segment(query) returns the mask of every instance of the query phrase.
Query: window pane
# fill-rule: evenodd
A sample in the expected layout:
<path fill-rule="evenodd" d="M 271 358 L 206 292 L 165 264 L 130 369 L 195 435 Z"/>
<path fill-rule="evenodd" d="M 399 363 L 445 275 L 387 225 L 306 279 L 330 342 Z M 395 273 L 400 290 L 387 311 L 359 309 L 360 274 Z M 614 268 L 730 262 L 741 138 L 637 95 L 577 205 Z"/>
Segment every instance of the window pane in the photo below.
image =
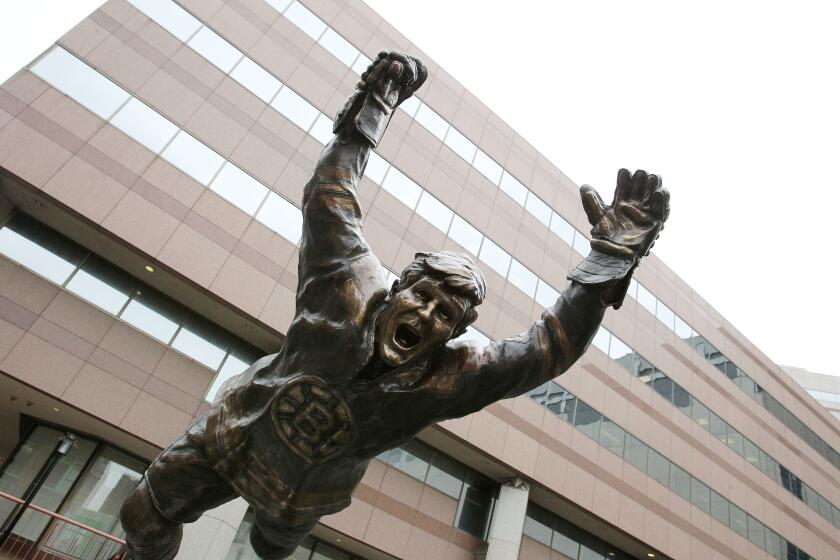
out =
<path fill-rule="evenodd" d="M 323 114 L 320 114 L 310 129 L 308 133 L 321 144 L 325 145 L 332 139 L 334 135 L 332 131 L 333 123 L 332 119 Z"/>
<path fill-rule="evenodd" d="M 163 152 L 162 157 L 169 162 L 204 185 L 208 184 L 224 162 L 221 156 L 186 132 L 181 130 Z"/>
<path fill-rule="evenodd" d="M 18 213 L 0 230 L 0 253 L 28 268 L 37 274 L 58 284 L 63 284 L 87 252 L 51 229 L 23 215 Z"/>
<path fill-rule="evenodd" d="M 525 186 L 514 177 L 506 171 L 504 171 L 501 179 L 500 186 L 501 190 L 507 194 L 511 198 L 520 205 L 524 206 L 529 191 Z"/>
<path fill-rule="evenodd" d="M 532 389 L 526 393 L 528 397 L 535 401 L 538 405 L 544 406 L 547 401 L 548 393 L 550 387 L 549 382 L 545 383 Z"/>
<path fill-rule="evenodd" d="M 133 298 L 120 316 L 123 320 L 164 343 L 168 344 L 184 317 L 186 311 L 174 302 L 148 288 L 144 288 L 141 290 L 137 290 Z"/>
<path fill-rule="evenodd" d="M 515 259 L 512 258 L 508 275 L 508 279 L 514 286 L 533 299 L 536 288 L 537 282 L 537 276 Z"/>
<path fill-rule="evenodd" d="M 656 371 L 652 364 L 642 357 L 641 355 L 634 353 L 632 373 L 644 383 L 650 383 L 656 373 Z"/>
<path fill-rule="evenodd" d="M 638 469 L 643 472 L 647 472 L 648 446 L 634 436 L 628 433 L 625 438 L 624 459 L 629 463 Z"/>
<path fill-rule="evenodd" d="M 597 348 L 606 354 L 609 350 L 609 347 L 611 335 L 604 327 L 599 327 L 594 337 L 591 345 Z"/>
<path fill-rule="evenodd" d="M 546 405 L 549 410 L 561 419 L 568 423 L 572 423 L 574 416 L 577 399 L 573 395 L 569 393 L 555 382 L 550 382 L 548 398 Z"/>
<path fill-rule="evenodd" d="M 420 442 L 415 440 L 407 442 L 399 447 L 392 450 L 389 456 L 388 463 L 403 472 L 421 481 L 424 481 L 428 470 L 431 453 L 431 448 Z"/>
<path fill-rule="evenodd" d="M 216 370 L 220 365 L 231 343 L 231 335 L 216 325 L 196 315 L 191 315 L 187 320 L 172 343 L 172 347 L 180 351 L 211 369 Z"/>
<path fill-rule="evenodd" d="M 591 249 L 590 241 L 582 234 L 576 230 L 572 245 L 573 249 L 581 256 L 587 256 Z"/>
<path fill-rule="evenodd" d="M 401 202 L 411 209 L 414 209 L 423 190 L 412 180 L 397 169 L 394 166 L 390 167 L 386 176 L 382 183 L 382 187 Z"/>
<path fill-rule="evenodd" d="M 448 146 L 466 161 L 471 164 L 476 151 L 476 146 L 458 131 L 453 127 L 450 126 L 445 138 L 444 143 Z"/>
<path fill-rule="evenodd" d="M 756 467 L 760 469 L 760 463 L 759 450 L 757 446 L 748 439 L 744 438 L 744 455 L 745 459 Z"/>
<path fill-rule="evenodd" d="M 710 513 L 711 497 L 710 492 L 710 488 L 700 481 L 692 477 L 691 480 L 691 503 L 695 506 L 707 513 Z"/>
<path fill-rule="evenodd" d="M 477 537 L 483 539 L 493 500 L 493 496 L 496 486 L 492 481 L 474 473 L 469 473 L 465 481 L 465 486 L 459 506 L 459 510 L 455 526 L 460 529 Z"/>
<path fill-rule="evenodd" d="M 572 246 L 574 241 L 575 229 L 563 218 L 555 212 L 552 212 L 552 216 L 550 224 L 550 229 L 570 246 Z"/>
<path fill-rule="evenodd" d="M 771 556 L 780 560 L 783 560 L 782 551 L 782 543 L 781 538 L 778 534 L 766 527 L 765 528 L 765 549 Z"/>
<path fill-rule="evenodd" d="M 117 113 L 111 120 L 111 124 L 156 154 L 160 152 L 178 130 L 177 126 L 135 98 L 131 98 Z"/>
<path fill-rule="evenodd" d="M 327 28 L 318 41 L 323 46 L 332 54 L 348 67 L 351 66 L 359 54 L 359 51 L 345 39 L 331 28 Z"/>
<path fill-rule="evenodd" d="M 665 305 L 660 301 L 658 301 L 657 306 L 656 315 L 657 319 L 661 322 L 671 330 L 674 331 L 674 322 L 675 316 L 673 312 Z"/>
<path fill-rule="evenodd" d="M 559 297 L 560 294 L 544 281 L 539 279 L 536 292 L 535 299 L 543 308 L 547 308 L 554 304 Z"/>
<path fill-rule="evenodd" d="M 244 57 L 230 74 L 231 77 L 266 103 L 270 102 L 274 96 L 283 85 L 280 81 L 248 57 Z"/>
<path fill-rule="evenodd" d="M 672 402 L 673 392 L 673 381 L 663 373 L 657 370 L 653 376 L 652 387 L 653 389 L 667 400 Z"/>
<path fill-rule="evenodd" d="M 574 426 L 593 440 L 598 441 L 602 415 L 586 403 L 582 401 L 578 400 L 577 408 L 574 421 Z"/>
<path fill-rule="evenodd" d="M 656 306 L 657 300 L 654 295 L 643 286 L 640 283 L 638 286 L 636 299 L 638 303 L 652 314 L 656 315 Z"/>
<path fill-rule="evenodd" d="M 605 557 L 605 546 L 604 542 L 588 533 L 583 533 L 581 537 L 581 548 L 579 558 L 579 560 L 603 560 Z"/>
<path fill-rule="evenodd" d="M 711 515 L 725 526 L 729 526 L 729 503 L 725 498 L 713 490 L 710 490 L 711 497 L 710 506 Z"/>
<path fill-rule="evenodd" d="M 79 103 L 106 121 L 130 96 L 128 93 L 83 62 L 60 47 L 55 47 L 52 51 L 32 66 L 31 71 L 35 74 Z"/>
<path fill-rule="evenodd" d="M 710 411 L 710 432 L 716 437 L 725 443 L 727 439 L 727 424 L 718 416 L 714 413 Z"/>
<path fill-rule="evenodd" d="M 743 438 L 742 434 L 730 426 L 727 426 L 727 440 L 726 442 L 729 447 L 739 455 L 743 455 L 744 451 L 743 442 Z"/>
<path fill-rule="evenodd" d="M 127 0 L 135 7 L 172 34 L 182 41 L 186 41 L 201 25 L 199 21 L 173 2 L 162 2 L 158 0 Z"/>
<path fill-rule="evenodd" d="M 674 330 L 678 337 L 684 340 L 690 339 L 692 335 L 692 330 L 688 324 L 683 321 L 680 317 L 675 315 L 675 325 Z"/>
<path fill-rule="evenodd" d="M 549 206 L 537 197 L 533 192 L 529 192 L 525 207 L 537 220 L 547 226 L 550 224 L 552 211 Z"/>
<path fill-rule="evenodd" d="M 502 170 L 501 166 L 497 163 L 479 148 L 476 153 L 473 163 L 473 167 L 479 171 L 483 175 L 494 184 L 498 185 L 500 181 Z"/>
<path fill-rule="evenodd" d="M 607 418 L 603 418 L 601 425 L 599 440 L 600 444 L 619 457 L 622 457 L 624 450 L 625 430 Z"/>
<path fill-rule="evenodd" d="M 753 517 L 748 515 L 748 537 L 751 542 L 760 548 L 764 549 L 765 540 L 764 525 Z"/>
<path fill-rule="evenodd" d="M 547 546 L 551 546 L 552 536 L 552 528 L 554 516 L 549 512 L 529 502 L 523 530 L 523 534 Z"/>
<path fill-rule="evenodd" d="M 652 478 L 664 486 L 668 487 L 670 478 L 670 461 L 654 450 L 649 448 L 648 450 L 647 469 L 647 474 Z"/>
<path fill-rule="evenodd" d="M 694 399 L 692 403 L 692 419 L 706 430 L 709 430 L 710 418 L 710 410 L 698 400 Z"/>
<path fill-rule="evenodd" d="M 625 362 L 629 370 L 630 358 L 632 355 L 632 350 L 618 338 L 613 335 L 610 341 L 609 357 L 617 361 Z"/>
<path fill-rule="evenodd" d="M 381 184 L 385 174 L 389 167 L 388 162 L 374 152 L 370 152 L 370 156 L 363 174 L 377 184 Z"/>
<path fill-rule="evenodd" d="M 351 68 L 357 75 L 361 75 L 373 61 L 361 52 Z M 399 107 L 405 107 L 407 111 L 409 107 L 414 107 L 414 111 L 409 114 L 413 117 L 416 110 L 415 102 L 419 106 L 419 100 L 415 97 L 411 97 L 403 102 Z"/>
<path fill-rule="evenodd" d="M 283 14 L 287 18 L 305 33 L 315 40 L 317 40 L 327 27 L 323 21 L 296 0 L 289 6 Z"/>
<path fill-rule="evenodd" d="M 457 461 L 439 452 L 435 452 L 432 457 L 430 467 L 426 479 L 426 484 L 455 499 L 459 499 L 462 487 L 462 483 L 465 473 L 465 467 Z"/>
<path fill-rule="evenodd" d="M 428 221 L 436 228 L 446 234 L 453 217 L 453 212 L 429 193 L 424 191 L 421 196 L 417 207 L 416 212 Z"/>
<path fill-rule="evenodd" d="M 477 256 L 479 252 L 483 236 L 479 231 L 464 220 L 459 216 L 455 214 L 449 232 L 449 237 L 464 248 L 464 249 Z"/>
<path fill-rule="evenodd" d="M 261 358 L 263 353 L 258 349 L 246 344 L 241 343 L 235 343 L 232 349 L 225 359 L 219 372 L 209 388 L 205 399 L 209 402 L 214 402 L 219 392 L 228 380 L 244 371 Z"/>
<path fill-rule="evenodd" d="M 748 538 L 747 523 L 747 514 L 741 508 L 730 502 L 730 528 L 745 538 Z"/>
<path fill-rule="evenodd" d="M 75 274 L 67 285 L 67 289 L 113 315 L 117 315 L 128 300 L 132 292 L 139 285 L 137 280 L 121 271 L 114 266 L 92 255 Z"/>
<path fill-rule="evenodd" d="M 320 112 L 308 102 L 288 87 L 283 87 L 271 103 L 271 106 L 278 110 L 285 117 L 304 130 L 307 131 L 314 121 Z"/>
<path fill-rule="evenodd" d="M 276 232 L 295 245 L 299 243 L 302 232 L 303 217 L 299 209 L 275 193 L 270 191 L 268 197 L 256 216 L 257 221 L 258 220 Z"/>
<path fill-rule="evenodd" d="M 554 532 L 551 545 L 552 549 L 571 558 L 577 558 L 579 553 L 580 547 L 581 533 L 580 529 L 562 518 L 555 517 L 555 521 Z"/>
<path fill-rule="evenodd" d="M 679 495 L 686 500 L 690 502 L 691 496 L 691 477 L 685 470 L 671 462 L 670 467 L 670 471 L 669 486 L 671 490 Z"/>
<path fill-rule="evenodd" d="M 693 397 L 681 386 L 678 383 L 674 382 L 673 403 L 680 411 L 689 416 L 691 415 Z"/>
<path fill-rule="evenodd" d="M 252 177 L 230 162 L 226 162 L 222 169 L 211 184 L 209 188 L 248 214 L 253 216 L 268 193 L 269 189 Z"/>
<path fill-rule="evenodd" d="M 225 73 L 229 72 L 243 56 L 241 52 L 213 31 L 206 27 L 202 27 L 189 41 L 187 44 L 209 61 Z"/>
<path fill-rule="evenodd" d="M 504 278 L 507 274 L 511 259 L 510 255 L 505 251 L 489 239 L 485 237 L 478 257 Z"/>
<path fill-rule="evenodd" d="M 440 140 L 443 141 L 447 132 L 449 125 L 446 121 L 424 103 L 420 102 L 415 118 L 418 123 L 419 123 Z"/>

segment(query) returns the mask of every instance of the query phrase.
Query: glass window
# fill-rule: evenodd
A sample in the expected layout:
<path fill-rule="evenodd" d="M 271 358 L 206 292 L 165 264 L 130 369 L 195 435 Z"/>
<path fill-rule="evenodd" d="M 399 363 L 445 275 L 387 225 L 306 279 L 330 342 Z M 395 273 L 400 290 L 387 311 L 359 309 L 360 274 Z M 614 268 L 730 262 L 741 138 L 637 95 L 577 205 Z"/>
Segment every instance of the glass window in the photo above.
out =
<path fill-rule="evenodd" d="M 500 189 L 516 202 L 522 206 L 524 206 L 529 191 L 525 186 L 509 173 L 507 171 L 503 171 L 500 184 Z"/>
<path fill-rule="evenodd" d="M 348 67 L 351 66 L 359 54 L 359 50 L 357 49 L 345 39 L 331 28 L 328 27 L 318 41 L 326 49 Z"/>
<path fill-rule="evenodd" d="M 319 111 L 302 97 L 286 86 L 282 88 L 271 102 L 271 106 L 275 108 L 280 113 L 305 131 L 309 130 L 316 117 L 319 115 Z"/>
<path fill-rule="evenodd" d="M 832 505 L 823 496 L 818 494 L 817 496 L 819 501 L 819 511 L 820 515 L 826 519 L 829 523 L 833 523 L 832 518 Z"/>
<path fill-rule="evenodd" d="M 693 398 L 691 416 L 694 421 L 705 429 L 709 431 L 710 417 L 710 412 L 708 408 L 699 401 Z"/>
<path fill-rule="evenodd" d="M 547 401 L 547 399 L 549 388 L 549 382 L 545 383 L 532 389 L 525 394 L 539 405 L 544 406 Z"/>
<path fill-rule="evenodd" d="M 84 264 L 73 276 L 66 286 L 68 290 L 76 294 L 113 315 L 117 315 L 123 307 L 138 284 L 137 280 L 121 271 L 112 265 L 98 258 L 91 255 Z"/>
<path fill-rule="evenodd" d="M 516 259 L 511 259 L 510 268 L 508 274 L 508 280 L 515 286 L 533 299 L 536 288 L 538 279 L 536 275 L 524 266 Z"/>
<path fill-rule="evenodd" d="M 609 419 L 605 417 L 602 420 L 599 439 L 600 444 L 619 457 L 623 457 L 624 448 L 625 430 Z"/>
<path fill-rule="evenodd" d="M 765 542 L 764 525 L 752 516 L 748 516 L 748 537 L 751 542 L 760 548 L 764 549 Z"/>
<path fill-rule="evenodd" d="M 598 441 L 602 416 L 599 412 L 583 401 L 578 400 L 577 408 L 574 421 L 574 426 L 586 435 L 597 442 Z"/>
<path fill-rule="evenodd" d="M 415 117 L 416 121 L 419 123 L 440 140 L 443 141 L 449 128 L 449 124 L 433 110 L 424 103 L 420 102 Z"/>
<path fill-rule="evenodd" d="M 727 440 L 726 442 L 729 447 L 739 455 L 744 455 L 743 435 L 732 427 L 728 425 L 727 428 Z"/>
<path fill-rule="evenodd" d="M 584 532 L 581 537 L 581 547 L 579 556 L 579 560 L 604 560 L 605 556 L 605 543 L 599 539 L 588 533 Z"/>
<path fill-rule="evenodd" d="M 554 304 L 559 297 L 561 295 L 544 281 L 539 278 L 536 291 L 535 299 L 543 308 L 547 308 Z"/>
<path fill-rule="evenodd" d="M 691 501 L 691 477 L 685 470 L 671 462 L 670 467 L 669 487 L 672 491 L 679 495 L 687 501 Z"/>
<path fill-rule="evenodd" d="M 72 243 L 49 228 L 18 212 L 0 231 L 0 253 L 28 268 L 37 274 L 57 284 L 63 284 L 78 265 L 86 253 L 84 249 Z"/>
<path fill-rule="evenodd" d="M 760 468 L 760 463 L 759 450 L 757 446 L 748 439 L 744 438 L 743 442 L 744 446 L 744 452 L 743 454 L 746 460 L 755 466 L 755 467 Z"/>
<path fill-rule="evenodd" d="M 416 212 L 424 218 L 436 228 L 445 234 L 447 233 L 454 213 L 427 191 L 423 191 L 417 206 Z"/>
<path fill-rule="evenodd" d="M 803 498 L 804 502 L 813 510 L 817 512 L 819 511 L 819 502 L 817 493 L 811 487 L 804 483 L 801 483 Z"/>
<path fill-rule="evenodd" d="M 627 295 L 628 295 L 635 300 L 637 296 L 638 287 L 638 283 L 635 279 L 631 278 L 628 288 Z"/>
<path fill-rule="evenodd" d="M 370 152 L 369 158 L 365 168 L 364 175 L 377 184 L 381 184 L 382 181 L 389 166 L 388 162 L 374 152 Z"/>
<path fill-rule="evenodd" d="M 497 486 L 491 480 L 476 473 L 468 472 L 458 509 L 455 526 L 460 529 L 481 539 L 484 538 L 490 512 L 492 508 L 493 496 Z"/>
<path fill-rule="evenodd" d="M 648 449 L 647 445 L 631 434 L 627 433 L 625 438 L 624 459 L 629 463 L 638 469 L 643 472 L 647 472 L 647 465 Z"/>
<path fill-rule="evenodd" d="M 449 231 L 449 237 L 464 248 L 464 249 L 477 256 L 479 253 L 483 236 L 479 231 L 459 216 L 455 214 Z"/>
<path fill-rule="evenodd" d="M 578 558 L 580 547 L 581 535 L 581 531 L 578 527 L 559 517 L 555 517 L 554 533 L 552 539 L 551 548 L 556 551 L 570 558 Z"/>
<path fill-rule="evenodd" d="M 203 27 L 186 43 L 206 59 L 225 73 L 228 73 L 244 55 L 237 49 L 213 31 L 206 27 Z"/>
<path fill-rule="evenodd" d="M 609 350 L 611 334 L 602 326 L 598 328 L 592 341 L 592 345 L 602 351 L 603 353 L 608 354 Z"/>
<path fill-rule="evenodd" d="M 652 364 L 645 359 L 639 354 L 634 352 L 632 373 L 644 383 L 650 383 L 653 378 L 656 371 Z"/>
<path fill-rule="evenodd" d="M 588 238 L 580 232 L 576 231 L 575 234 L 572 246 L 577 253 L 582 256 L 586 256 L 590 253 L 591 247 L 590 242 Z"/>
<path fill-rule="evenodd" d="M 350 554 L 337 549 L 322 542 L 317 542 L 314 547 L 312 557 L 308 560 L 354 560 Z"/>
<path fill-rule="evenodd" d="M 172 34 L 182 41 L 186 41 L 202 25 L 199 21 L 175 3 L 173 2 L 161 2 L 158 0 L 127 0 L 135 7 Z"/>
<path fill-rule="evenodd" d="M 571 424 L 574 417 L 577 399 L 556 383 L 552 381 L 549 384 L 549 392 L 546 404 L 547 408 L 554 414 L 566 422 Z"/>
<path fill-rule="evenodd" d="M 638 286 L 636 301 L 643 307 L 648 310 L 651 314 L 656 315 L 656 306 L 657 300 L 650 291 L 648 291 L 640 282 Z"/>
<path fill-rule="evenodd" d="M 275 10 L 282 13 L 288 6 L 291 2 L 291 0 L 266 0 L 266 2 L 272 6 Z"/>
<path fill-rule="evenodd" d="M 327 27 L 324 22 L 299 2 L 296 0 L 284 11 L 283 15 L 299 28 L 313 39 L 317 41 Z"/>
<path fill-rule="evenodd" d="M 734 504 L 730 502 L 730 528 L 745 538 L 748 538 L 747 521 L 747 515 L 744 510 L 743 510 Z"/>
<path fill-rule="evenodd" d="M 111 124 L 156 154 L 160 152 L 178 131 L 178 127 L 162 116 L 135 98 L 131 98 L 111 119 Z"/>
<path fill-rule="evenodd" d="M 426 480 L 426 484 L 455 499 L 459 499 L 462 487 L 462 483 L 465 473 L 465 467 L 457 461 L 439 452 L 435 452 L 432 456 L 430 465 Z"/>
<path fill-rule="evenodd" d="M 212 182 L 209 188 L 249 215 L 253 215 L 257 210 L 269 191 L 264 185 L 230 162 L 226 162 L 222 169 Z"/>
<path fill-rule="evenodd" d="M 765 527 L 765 542 L 764 549 L 773 557 L 779 560 L 784 560 L 782 553 L 782 541 L 779 535 L 767 527 Z"/>
<path fill-rule="evenodd" d="M 130 95 L 121 88 L 83 62 L 60 47 L 56 47 L 30 68 L 32 72 L 82 105 L 103 119 L 108 120 L 123 103 L 129 99 Z"/>
<path fill-rule="evenodd" d="M 575 229 L 563 218 L 555 212 L 552 212 L 551 222 L 549 227 L 553 232 L 571 247 L 573 245 L 575 233 Z"/>
<path fill-rule="evenodd" d="M 683 340 L 687 340 L 691 338 L 692 334 L 692 330 L 690 326 L 682 320 L 679 316 L 675 315 L 674 330 L 677 336 Z"/>
<path fill-rule="evenodd" d="M 670 475 L 670 461 L 650 447 L 648 450 L 647 469 L 646 474 L 664 486 L 669 487 Z"/>
<path fill-rule="evenodd" d="M 246 370 L 264 354 L 261 351 L 244 343 L 239 342 L 234 344 L 230 352 L 225 359 L 223 364 L 219 372 L 209 388 L 205 399 L 209 402 L 214 402 L 219 392 L 228 380 Z"/>
<path fill-rule="evenodd" d="M 610 340 L 609 357 L 615 360 L 627 362 L 626 366 L 629 367 L 629 363 L 633 352 L 631 348 L 625 344 L 617 337 L 613 335 Z"/>
<path fill-rule="evenodd" d="M 382 187 L 401 202 L 411 209 L 414 209 L 422 192 L 421 187 L 408 177 L 393 166 L 390 167 L 386 176 L 382 183 Z"/>
<path fill-rule="evenodd" d="M 309 130 L 309 134 L 319 142 L 325 146 L 334 136 L 332 129 L 333 123 L 332 119 L 323 114 L 319 114 L 315 122 Z"/>
<path fill-rule="evenodd" d="M 478 149 L 473 162 L 473 167 L 477 170 L 495 185 L 498 185 L 500 181 L 502 172 L 502 167 L 486 154 L 482 150 Z"/>
<path fill-rule="evenodd" d="M 718 416 L 714 413 L 710 411 L 710 432 L 716 437 L 725 443 L 727 439 L 727 424 Z"/>
<path fill-rule="evenodd" d="M 301 211 L 296 207 L 275 193 L 271 191 L 255 218 L 276 232 L 295 245 L 299 243 L 302 232 L 302 225 L 303 219 Z"/>
<path fill-rule="evenodd" d="M 504 278 L 507 274 L 511 259 L 510 255 L 505 251 L 489 239 L 485 237 L 478 257 Z"/>
<path fill-rule="evenodd" d="M 693 477 L 691 477 L 691 503 L 695 506 L 707 513 L 710 513 L 711 497 L 710 492 L 710 488 L 700 481 Z"/>
<path fill-rule="evenodd" d="M 248 57 L 244 57 L 236 66 L 230 74 L 231 77 L 266 103 L 270 102 L 283 85 L 280 81 Z"/>
<path fill-rule="evenodd" d="M 674 331 L 674 324 L 675 314 L 665 305 L 660 301 L 657 302 L 656 315 L 657 319 L 661 322 L 671 330 Z"/>
<path fill-rule="evenodd" d="M 551 220 L 551 215 L 552 211 L 550 207 L 537 197 L 533 192 L 529 192 L 525 206 L 526 209 L 539 221 L 548 227 Z"/>
<path fill-rule="evenodd" d="M 652 381 L 652 388 L 667 400 L 672 402 L 673 392 L 673 381 L 663 373 L 657 370 Z"/>
<path fill-rule="evenodd" d="M 444 143 L 448 146 L 460 156 L 468 163 L 472 163 L 473 158 L 477 148 L 474 144 L 453 127 L 450 126 L 446 134 Z"/>
<path fill-rule="evenodd" d="M 204 185 L 208 184 L 225 161 L 221 156 L 186 132 L 181 130 L 163 152 L 161 156 L 172 164 Z"/>
<path fill-rule="evenodd" d="M 523 528 L 523 534 L 538 542 L 542 543 L 546 546 L 551 546 L 552 538 L 554 516 L 549 512 L 529 502 L 527 507 L 527 511 L 525 521 Z"/>
<path fill-rule="evenodd" d="M 351 68 L 357 75 L 361 75 L 373 61 L 361 52 Z M 414 107 L 414 111 L 416 112 L 415 102 L 419 105 L 419 100 L 415 97 L 411 97 L 403 102 L 399 107 Z M 414 113 L 413 112 L 409 114 L 413 117 Z"/>
<path fill-rule="evenodd" d="M 176 336 L 171 346 L 180 351 L 211 369 L 216 370 L 221 364 L 231 343 L 231 337 L 227 332 L 216 325 L 192 313 Z"/>
<path fill-rule="evenodd" d="M 388 459 L 388 463 L 403 472 L 415 478 L 420 481 L 424 481 L 428 470 L 432 451 L 430 447 L 416 440 L 410 440 L 399 447 L 392 449 Z"/>
<path fill-rule="evenodd" d="M 780 483 L 781 482 L 778 463 L 773 458 L 766 454 L 763 450 L 759 449 L 759 458 L 761 470 L 770 478 Z"/>
<path fill-rule="evenodd" d="M 725 526 L 729 526 L 729 505 L 728 501 L 714 490 L 710 490 L 710 509 L 712 517 L 719 521 Z"/>
<path fill-rule="evenodd" d="M 409 116 L 413 118 L 417 111 L 421 103 L 415 95 L 404 100 L 399 106 L 400 109 L 406 112 Z M 365 70 L 362 68 L 359 73 Z"/>
<path fill-rule="evenodd" d="M 675 382 L 674 381 L 673 403 L 679 410 L 688 416 L 691 416 L 693 398 L 682 386 Z"/>
<path fill-rule="evenodd" d="M 160 294 L 145 287 L 136 291 L 132 299 L 121 315 L 122 319 L 140 330 L 166 344 L 169 343 L 186 313 L 183 308 Z"/>

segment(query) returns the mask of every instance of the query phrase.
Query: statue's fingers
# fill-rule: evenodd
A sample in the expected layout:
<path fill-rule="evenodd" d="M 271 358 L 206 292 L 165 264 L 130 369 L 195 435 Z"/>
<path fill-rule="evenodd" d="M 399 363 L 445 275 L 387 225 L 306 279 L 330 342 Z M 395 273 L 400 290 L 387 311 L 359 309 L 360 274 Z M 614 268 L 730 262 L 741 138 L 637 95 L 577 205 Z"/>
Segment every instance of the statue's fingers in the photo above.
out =
<path fill-rule="evenodd" d="M 415 63 L 416 72 L 416 76 L 412 85 L 412 90 L 415 91 L 421 87 L 426 80 L 428 76 L 428 71 L 425 65 L 418 58 L 411 57 Z"/>
<path fill-rule="evenodd" d="M 656 220 L 664 221 L 665 217 L 665 196 L 663 190 L 657 190 L 650 196 L 650 209 L 653 216 Z"/>
<path fill-rule="evenodd" d="M 629 170 L 622 168 L 618 172 L 614 197 L 613 205 L 615 205 L 619 202 L 627 199 L 630 195 L 632 182 Z"/>
<path fill-rule="evenodd" d="M 663 193 L 664 202 L 663 223 L 667 220 L 670 214 L 670 195 L 669 190 L 663 187 L 660 187 L 659 191 Z"/>
<path fill-rule="evenodd" d="M 395 77 L 402 85 L 410 85 L 416 80 L 416 70 L 414 62 L 409 56 L 402 52 L 398 51 L 390 51 L 387 56 L 392 60 L 401 64 L 403 69 L 400 75 Z"/>
<path fill-rule="evenodd" d="M 649 174 L 644 184 L 642 198 L 643 204 L 650 205 L 652 196 L 655 191 L 659 188 L 660 184 L 660 178 L 654 174 Z"/>
<path fill-rule="evenodd" d="M 634 200 L 638 200 L 642 199 L 644 186 L 647 179 L 648 175 L 645 171 L 640 169 L 636 171 L 633 175 L 632 180 L 631 193 L 630 198 Z"/>
<path fill-rule="evenodd" d="M 369 72 L 366 80 L 368 84 L 372 84 L 378 82 L 382 76 L 384 72 L 386 72 L 390 66 L 390 60 L 384 58 L 377 60 L 373 67 Z"/>
<path fill-rule="evenodd" d="M 592 186 L 588 185 L 583 185 L 580 190 L 583 206 L 589 221 L 594 226 L 599 222 L 606 212 L 606 208 L 600 196 Z"/>

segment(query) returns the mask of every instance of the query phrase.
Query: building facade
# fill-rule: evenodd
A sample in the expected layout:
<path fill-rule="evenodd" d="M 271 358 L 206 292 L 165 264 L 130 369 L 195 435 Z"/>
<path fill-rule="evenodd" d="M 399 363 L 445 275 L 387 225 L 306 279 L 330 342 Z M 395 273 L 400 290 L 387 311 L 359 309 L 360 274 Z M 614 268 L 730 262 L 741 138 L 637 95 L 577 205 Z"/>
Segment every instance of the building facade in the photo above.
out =
<path fill-rule="evenodd" d="M 840 377 L 834 375 L 814 372 L 803 368 L 788 366 L 782 366 L 785 371 L 795 380 L 814 398 L 832 414 L 836 418 L 840 419 Z"/>
<path fill-rule="evenodd" d="M 384 265 L 397 274 L 419 249 L 458 249 L 475 255 L 488 282 L 488 296 L 468 337 L 481 344 L 524 331 L 565 288 L 567 272 L 588 252 L 588 223 L 580 205 L 577 186 L 461 85 L 360 0 L 110 0 L 0 88 L 0 490 L 15 497 L 25 493 L 65 432 L 77 437 L 34 494 L 35 505 L 119 537 L 118 506 L 156 454 L 205 412 L 225 382 L 259 357 L 278 350 L 294 311 L 302 188 L 331 130 L 332 118 L 378 50 L 396 48 L 417 55 L 430 67 L 428 83 L 396 112 L 359 185 L 367 240 Z M 374 459 L 348 510 L 325 518 L 294 558 L 433 559 L 831 559 L 840 557 L 840 426 L 830 414 L 653 254 L 638 270 L 623 308 L 609 311 L 589 351 L 570 371 L 532 392 L 425 430 L 414 441 Z M 209 513 L 187 528 L 180 558 L 254 558 L 246 539 L 253 513 L 238 499 Z M 85 540 L 70 526 L 28 510 L 10 533 L 18 547 L 39 546 L 73 558 L 108 558 L 110 544 Z M 7 518 L 14 504 L 0 500 L 0 517 Z"/>

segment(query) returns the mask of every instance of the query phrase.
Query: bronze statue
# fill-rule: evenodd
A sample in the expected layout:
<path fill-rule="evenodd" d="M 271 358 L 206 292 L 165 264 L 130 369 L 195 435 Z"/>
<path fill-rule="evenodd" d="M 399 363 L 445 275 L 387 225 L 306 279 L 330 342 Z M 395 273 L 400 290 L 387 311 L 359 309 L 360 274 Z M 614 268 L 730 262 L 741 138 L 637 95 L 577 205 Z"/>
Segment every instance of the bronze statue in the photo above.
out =
<path fill-rule="evenodd" d="M 613 206 L 605 206 L 593 188 L 580 189 L 594 237 L 591 254 L 570 273 L 571 285 L 526 333 L 481 347 L 471 342 L 454 341 L 477 316 L 476 308 L 485 296 L 485 279 L 470 256 L 453 252 L 420 253 L 391 287 L 385 285 L 386 272 L 362 236 L 362 217 L 355 191 L 372 148 L 377 145 L 395 108 L 421 86 L 428 74 L 420 60 L 395 51 L 379 53 L 336 118 L 333 138 L 324 150 L 304 191 L 296 314 L 281 350 L 254 363 L 211 410 L 154 460 L 120 512 L 131 558 L 139 560 L 173 559 L 179 547 L 183 522 L 193 522 L 205 511 L 242 495 L 256 511 L 250 542 L 263 559 L 287 558 L 322 516 L 346 508 L 372 457 L 399 445 L 433 423 L 470 414 L 495 401 L 520 395 L 565 371 L 588 347 L 608 306 L 620 307 L 635 267 L 657 239 L 669 212 L 669 196 L 656 175 L 619 170 Z"/>

